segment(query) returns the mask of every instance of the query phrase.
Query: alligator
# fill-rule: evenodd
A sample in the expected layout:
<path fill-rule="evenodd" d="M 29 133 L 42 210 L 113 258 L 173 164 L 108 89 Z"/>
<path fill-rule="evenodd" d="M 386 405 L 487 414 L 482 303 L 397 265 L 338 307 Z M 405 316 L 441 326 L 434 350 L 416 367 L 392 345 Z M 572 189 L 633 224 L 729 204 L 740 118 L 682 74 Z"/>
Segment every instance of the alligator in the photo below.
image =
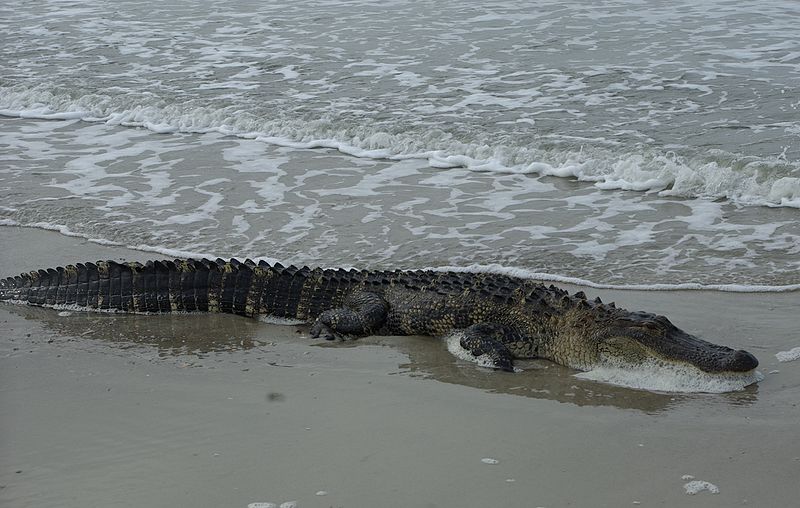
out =
<path fill-rule="evenodd" d="M 372 335 L 412 335 L 445 336 L 460 331 L 460 346 L 498 370 L 514 371 L 513 359 L 540 358 L 582 371 L 604 366 L 632 368 L 646 364 L 658 366 L 691 366 L 710 374 L 752 372 L 759 363 L 751 353 L 707 342 L 679 329 L 664 316 L 643 312 L 631 312 L 601 301 L 588 299 L 582 291 L 572 294 L 557 287 L 502 274 L 441 271 L 396 271 L 308 268 L 244 260 L 175 259 L 138 262 L 97 261 L 35 271 L 0 280 L 0 300 L 43 306 L 140 313 L 221 312 L 251 317 L 281 318 L 310 324 L 310 336 L 329 340 L 354 338 Z"/>

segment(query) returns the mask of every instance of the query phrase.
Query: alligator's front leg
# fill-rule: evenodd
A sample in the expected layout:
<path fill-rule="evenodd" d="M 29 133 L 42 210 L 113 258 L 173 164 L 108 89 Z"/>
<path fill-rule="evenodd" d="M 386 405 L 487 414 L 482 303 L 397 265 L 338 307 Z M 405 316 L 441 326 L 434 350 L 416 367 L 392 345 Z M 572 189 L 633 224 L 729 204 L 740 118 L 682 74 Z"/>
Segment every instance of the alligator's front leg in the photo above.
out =
<path fill-rule="evenodd" d="M 460 341 L 461 346 L 476 357 L 486 355 L 492 363 L 493 367 L 504 371 L 513 372 L 513 355 L 505 344 L 518 340 L 518 335 L 507 327 L 493 323 L 478 323 L 466 328 Z"/>
<path fill-rule="evenodd" d="M 380 295 L 370 292 L 363 291 L 349 295 L 345 300 L 343 307 L 327 310 L 320 314 L 310 329 L 311 336 L 332 340 L 339 336 L 366 336 L 371 334 L 382 327 L 386 319 L 389 305 Z"/>

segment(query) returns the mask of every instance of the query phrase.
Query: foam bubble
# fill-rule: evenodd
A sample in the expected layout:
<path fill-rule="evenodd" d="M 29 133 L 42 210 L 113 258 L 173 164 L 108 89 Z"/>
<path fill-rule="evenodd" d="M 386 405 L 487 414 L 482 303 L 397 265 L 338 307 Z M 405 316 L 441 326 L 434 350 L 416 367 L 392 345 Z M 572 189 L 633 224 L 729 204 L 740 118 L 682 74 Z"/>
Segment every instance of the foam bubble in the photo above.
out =
<path fill-rule="evenodd" d="M 718 494 L 720 491 L 716 485 L 706 481 L 697 480 L 693 480 L 684 484 L 684 489 L 686 494 L 690 495 L 694 495 L 705 490 L 713 494 Z"/>
<path fill-rule="evenodd" d="M 783 362 L 787 362 L 794 361 L 800 359 L 800 347 L 795 347 L 788 351 L 782 351 L 775 354 L 778 361 Z"/>

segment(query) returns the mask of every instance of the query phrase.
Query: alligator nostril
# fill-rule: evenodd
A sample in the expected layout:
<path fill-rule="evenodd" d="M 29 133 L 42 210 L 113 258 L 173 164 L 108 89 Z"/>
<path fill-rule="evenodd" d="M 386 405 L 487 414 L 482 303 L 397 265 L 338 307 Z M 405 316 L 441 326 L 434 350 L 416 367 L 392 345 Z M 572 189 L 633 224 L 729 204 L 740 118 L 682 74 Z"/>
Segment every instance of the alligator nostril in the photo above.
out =
<path fill-rule="evenodd" d="M 733 353 L 728 365 L 728 369 L 733 371 L 742 372 L 748 371 L 756 368 L 760 362 L 749 352 L 742 350 L 738 350 Z"/>

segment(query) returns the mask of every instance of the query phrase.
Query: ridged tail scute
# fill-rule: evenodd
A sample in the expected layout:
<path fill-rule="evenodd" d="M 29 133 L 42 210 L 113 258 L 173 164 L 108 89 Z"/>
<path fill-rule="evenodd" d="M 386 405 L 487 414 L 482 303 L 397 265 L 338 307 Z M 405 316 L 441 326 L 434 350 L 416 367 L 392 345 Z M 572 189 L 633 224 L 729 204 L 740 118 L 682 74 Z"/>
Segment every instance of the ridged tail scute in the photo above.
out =
<path fill-rule="evenodd" d="M 262 262 L 215 259 L 179 260 L 153 260 L 142 264 L 135 262 L 98 261 L 39 270 L 0 280 L 0 300 L 13 300 L 39 306 L 58 306 L 141 313 L 159 313 L 205 311 L 231 313 L 247 316 L 266 315 L 297 319 L 312 319 L 324 310 L 342 305 L 351 287 L 367 280 L 369 274 L 362 271 L 300 268 Z"/>
<path fill-rule="evenodd" d="M 58 306 L 141 313 L 200 312 L 222 312 L 248 316 L 263 314 L 280 317 L 304 319 L 321 309 L 328 308 L 340 288 L 336 277 L 330 278 L 324 275 L 333 275 L 333 271 L 306 268 L 284 267 L 279 264 L 272 266 L 265 262 L 229 260 L 155 260 L 142 264 L 135 262 L 98 261 L 36 271 L 0 280 L 0 300 L 13 300 L 39 306 Z"/>

